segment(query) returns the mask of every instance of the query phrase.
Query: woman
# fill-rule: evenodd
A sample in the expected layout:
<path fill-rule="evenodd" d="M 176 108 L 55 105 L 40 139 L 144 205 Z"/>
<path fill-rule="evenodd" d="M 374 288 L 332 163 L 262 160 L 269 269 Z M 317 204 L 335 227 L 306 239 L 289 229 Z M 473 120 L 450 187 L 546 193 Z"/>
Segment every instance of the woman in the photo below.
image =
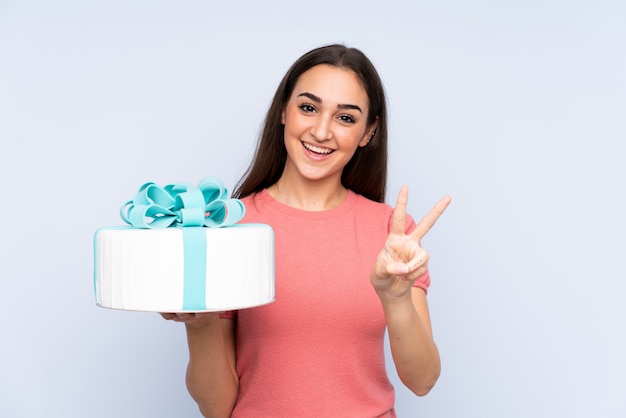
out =
<path fill-rule="evenodd" d="M 407 187 L 401 189 L 394 209 L 383 203 L 386 183 L 387 143 L 387 119 L 383 86 L 373 65 L 359 50 L 339 45 L 331 45 L 311 50 L 295 62 L 280 83 L 269 110 L 253 162 L 233 195 L 246 203 L 245 221 L 272 225 L 275 235 L 276 301 L 266 306 L 221 314 L 162 314 L 167 319 L 185 322 L 190 355 L 186 381 L 190 393 L 206 417 L 394 417 L 394 390 L 386 374 L 383 347 L 385 327 L 388 331 L 394 363 L 402 382 L 417 395 L 426 395 L 440 376 L 440 358 L 433 339 L 426 296 L 429 280 L 427 267 L 428 255 L 418 244 L 451 201 L 445 196 L 418 225 L 406 213 Z"/>

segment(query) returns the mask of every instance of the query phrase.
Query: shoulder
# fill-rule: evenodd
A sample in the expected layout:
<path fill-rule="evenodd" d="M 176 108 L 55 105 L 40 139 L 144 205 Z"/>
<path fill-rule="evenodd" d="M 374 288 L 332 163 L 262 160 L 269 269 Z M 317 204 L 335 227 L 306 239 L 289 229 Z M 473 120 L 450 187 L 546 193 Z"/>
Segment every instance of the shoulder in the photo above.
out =
<path fill-rule="evenodd" d="M 388 232 L 391 227 L 391 222 L 394 210 L 394 208 L 388 204 L 383 202 L 377 202 L 369 199 L 361 195 L 354 193 L 356 197 L 355 207 L 355 211 L 371 222 L 382 223 Z M 410 215 L 407 215 L 405 226 L 405 230 L 409 232 L 415 227 L 415 223 L 413 219 Z"/>
<path fill-rule="evenodd" d="M 394 209 L 389 205 L 383 202 L 377 202 L 369 199 L 361 195 L 355 194 L 355 198 L 354 211 L 360 215 L 358 216 L 366 217 L 373 220 L 375 219 L 386 224 L 387 224 L 391 217 Z"/>
<path fill-rule="evenodd" d="M 388 214 L 392 213 L 393 209 L 388 203 L 374 201 L 367 198 L 359 194 L 350 191 L 350 194 L 354 196 L 355 202 L 356 207 L 363 211 L 367 211 L 378 214 Z"/>
<path fill-rule="evenodd" d="M 262 193 L 255 193 L 239 199 L 244 204 L 245 210 L 245 214 L 242 220 L 243 223 L 249 223 L 256 222 L 258 216 L 262 210 L 263 202 Z"/>

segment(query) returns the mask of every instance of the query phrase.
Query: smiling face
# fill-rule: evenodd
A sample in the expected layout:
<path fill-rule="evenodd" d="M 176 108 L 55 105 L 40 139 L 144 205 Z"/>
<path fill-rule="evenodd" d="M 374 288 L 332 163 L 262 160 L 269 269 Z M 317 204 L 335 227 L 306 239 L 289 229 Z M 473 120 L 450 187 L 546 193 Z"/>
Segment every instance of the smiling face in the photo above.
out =
<path fill-rule="evenodd" d="M 343 168 L 350 160 L 359 146 L 365 146 L 375 127 L 367 125 L 369 101 L 366 93 L 358 77 L 353 71 L 323 64 L 311 68 L 300 76 L 282 114 L 282 122 L 284 126 L 284 140 L 288 156 L 283 173 L 283 179 L 295 175 L 301 180 L 335 182 L 340 185 Z"/>

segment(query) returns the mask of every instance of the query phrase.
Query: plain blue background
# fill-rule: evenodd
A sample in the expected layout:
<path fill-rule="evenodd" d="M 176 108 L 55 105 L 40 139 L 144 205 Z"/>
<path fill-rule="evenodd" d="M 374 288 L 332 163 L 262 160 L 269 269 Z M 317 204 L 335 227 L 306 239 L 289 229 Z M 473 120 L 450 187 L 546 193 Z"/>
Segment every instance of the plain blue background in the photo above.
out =
<path fill-rule="evenodd" d="M 377 65 L 387 89 L 390 110 L 391 162 L 388 201 L 392 203 L 402 183 L 410 186 L 409 212 L 420 218 L 443 194 L 452 194 L 454 203 L 423 242 L 431 254 L 432 287 L 429 296 L 433 325 L 444 363 L 440 381 L 428 397 L 416 398 L 400 385 L 392 369 L 399 417 L 626 417 L 626 316 L 624 283 L 626 92 L 626 5 L 621 0 L 574 1 L 361 1 L 273 2 L 0 0 L 0 197 L 0 302 L 3 313 L 0 350 L 0 417 L 199 417 L 183 383 L 187 354 L 183 327 L 147 313 L 118 312 L 95 307 L 93 293 L 93 233 L 100 226 L 121 225 L 117 210 L 145 181 L 197 183 L 205 175 L 219 176 L 231 189 L 249 162 L 262 118 L 280 78 L 297 57 L 315 46 L 340 41 L 364 50 Z"/>

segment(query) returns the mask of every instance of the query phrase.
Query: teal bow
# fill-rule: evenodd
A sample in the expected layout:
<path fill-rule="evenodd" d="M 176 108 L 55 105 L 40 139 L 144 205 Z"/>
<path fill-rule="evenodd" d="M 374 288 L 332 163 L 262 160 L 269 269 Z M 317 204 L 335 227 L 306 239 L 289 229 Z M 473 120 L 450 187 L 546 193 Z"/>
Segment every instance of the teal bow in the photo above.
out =
<path fill-rule="evenodd" d="M 149 182 L 141 186 L 133 198 L 122 206 L 120 213 L 123 220 L 132 226 L 138 228 L 165 228 L 173 226 L 192 227 L 225 227 L 233 225 L 241 219 L 245 213 L 245 207 L 239 199 L 228 198 L 228 192 L 221 181 L 214 177 L 207 177 L 201 180 L 197 188 L 190 185 L 181 183 L 171 184 L 162 187 L 154 183 Z"/>

